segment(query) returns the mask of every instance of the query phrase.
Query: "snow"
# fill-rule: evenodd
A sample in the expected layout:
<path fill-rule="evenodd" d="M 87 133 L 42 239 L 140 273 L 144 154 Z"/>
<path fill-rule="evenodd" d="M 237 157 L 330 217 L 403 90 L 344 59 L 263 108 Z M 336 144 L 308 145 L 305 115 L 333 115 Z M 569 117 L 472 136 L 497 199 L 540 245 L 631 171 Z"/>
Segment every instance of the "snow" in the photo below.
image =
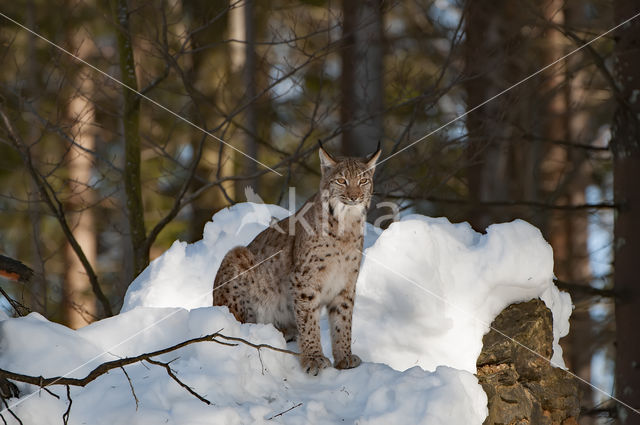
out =
<path fill-rule="evenodd" d="M 401 371 L 416 364 L 429 371 L 442 364 L 475 373 L 476 360 L 482 348 L 482 336 L 489 331 L 490 322 L 509 304 L 540 297 L 552 311 L 554 318 L 554 362 L 563 367 L 562 352 L 557 340 L 568 333 L 568 319 L 571 312 L 571 301 L 568 294 L 559 292 L 553 283 L 553 252 L 537 228 L 521 220 L 489 226 L 485 235 L 477 234 L 467 223 L 453 224 L 445 219 L 413 215 L 391 225 L 367 251 L 357 286 L 358 294 L 354 317 L 354 348 L 365 360 L 385 363 Z"/>
<path fill-rule="evenodd" d="M 274 205 L 251 203 L 243 203 L 220 211 L 214 216 L 214 220 L 205 225 L 203 239 L 193 244 L 177 241 L 171 246 L 169 250 L 150 264 L 131 284 L 126 294 L 121 311 L 128 311 L 138 306 L 157 307 L 182 307 L 188 309 L 212 305 L 211 291 L 215 274 L 225 254 L 233 247 L 247 244 L 261 231 L 268 226 L 273 216 L 280 219 L 289 215 L 288 210 Z"/>
<path fill-rule="evenodd" d="M 207 406 L 173 381 L 161 366 L 138 363 L 125 367 L 139 401 L 137 406 L 124 371 L 115 369 L 82 388 L 72 386 L 70 424 L 160 424 L 243 424 L 252 423 L 323 424 L 346 423 L 369 424 L 407 423 L 442 424 L 481 424 L 487 413 L 486 396 L 473 373 L 484 335 L 495 316 L 510 303 L 540 297 L 552 311 L 554 320 L 554 363 L 563 365 L 558 339 L 567 334 L 572 300 L 553 285 L 553 259 L 551 249 L 536 228 L 521 220 L 490 226 L 484 235 L 474 232 L 468 224 L 452 224 L 447 219 L 410 215 L 383 231 L 367 226 L 365 253 L 358 283 L 353 330 L 354 350 L 365 362 L 355 369 L 340 371 L 330 368 L 313 377 L 302 372 L 295 356 L 266 349 L 258 350 L 242 344 L 232 347 L 204 341 L 156 358 L 170 363 L 178 378 L 213 403 Z M 275 218 L 284 218 L 289 211 L 276 206 L 246 203 L 218 212 L 205 228 L 202 240 L 193 244 L 176 242 L 130 285 L 120 314 L 74 331 L 36 315 L 0 321 L 0 368 L 31 375 L 81 377 L 102 362 L 155 350 L 220 330 L 226 335 L 298 351 L 294 342 L 288 345 L 272 325 L 237 323 L 225 307 L 211 307 L 213 278 L 225 253 L 234 246 L 247 244 Z M 19 384 L 23 397 L 8 404 L 24 423 L 59 424 L 68 404 L 64 387 L 48 387 L 60 396 L 59 400 L 31 385 Z M 323 347 L 327 356 L 331 353 L 326 318 L 322 321 Z M 4 410 L 1 415 L 11 424 L 12 417 Z"/>

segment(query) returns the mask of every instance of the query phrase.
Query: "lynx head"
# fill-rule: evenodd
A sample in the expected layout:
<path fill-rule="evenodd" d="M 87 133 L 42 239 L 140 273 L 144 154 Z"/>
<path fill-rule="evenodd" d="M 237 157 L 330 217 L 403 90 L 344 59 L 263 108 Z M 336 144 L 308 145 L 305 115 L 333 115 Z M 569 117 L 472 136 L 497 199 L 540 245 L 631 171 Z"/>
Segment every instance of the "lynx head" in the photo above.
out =
<path fill-rule="evenodd" d="M 358 207 L 365 209 L 369 207 L 373 189 L 373 178 L 376 162 L 382 152 L 378 144 L 378 149 L 368 157 L 362 158 L 353 157 L 345 158 L 334 158 L 330 155 L 320 146 L 319 152 L 321 168 L 321 176 L 320 191 L 328 196 L 329 205 L 334 209 L 341 209 L 345 206 Z"/>

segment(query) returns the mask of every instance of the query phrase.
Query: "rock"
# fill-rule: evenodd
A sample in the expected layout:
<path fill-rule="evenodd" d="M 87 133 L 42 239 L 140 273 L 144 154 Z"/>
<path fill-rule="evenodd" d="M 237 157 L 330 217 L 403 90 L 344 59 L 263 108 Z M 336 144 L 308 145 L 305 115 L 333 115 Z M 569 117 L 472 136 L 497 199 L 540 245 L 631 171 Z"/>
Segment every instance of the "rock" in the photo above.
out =
<path fill-rule="evenodd" d="M 483 350 L 477 360 L 477 375 L 480 383 L 487 394 L 489 414 L 483 425 L 566 425 L 577 424 L 579 410 L 578 381 L 561 369 L 552 367 L 548 361 L 552 355 L 552 344 L 553 340 L 551 311 L 537 298 L 528 302 L 510 305 L 499 314 L 492 324 L 492 330 L 483 337 Z"/>

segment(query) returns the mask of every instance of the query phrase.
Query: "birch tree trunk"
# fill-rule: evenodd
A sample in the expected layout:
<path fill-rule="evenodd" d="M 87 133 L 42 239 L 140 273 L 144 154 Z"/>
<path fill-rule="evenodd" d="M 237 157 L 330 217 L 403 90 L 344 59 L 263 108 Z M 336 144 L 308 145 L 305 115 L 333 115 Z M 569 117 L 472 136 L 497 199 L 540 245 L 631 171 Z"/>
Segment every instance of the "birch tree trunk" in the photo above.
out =
<path fill-rule="evenodd" d="M 68 186 L 71 194 L 67 201 L 68 212 L 67 217 L 74 236 L 90 264 L 95 268 L 97 253 L 97 240 L 92 205 L 95 200 L 91 179 L 93 166 L 92 159 L 86 150 L 91 151 L 95 150 L 95 135 L 94 131 L 95 109 L 92 101 L 94 89 L 93 81 L 84 68 L 78 68 L 73 85 L 74 92 L 68 107 L 68 118 L 71 123 L 71 133 L 74 138 L 75 145 L 70 148 L 66 156 L 68 171 Z M 66 272 L 63 284 L 63 315 L 65 323 L 73 330 L 91 323 L 97 315 L 96 303 L 86 271 L 72 245 L 68 241 L 65 247 Z M 83 29 L 77 29 L 70 37 L 71 50 L 84 60 L 88 59 L 93 49 L 90 37 Z"/>
<path fill-rule="evenodd" d="M 249 157 L 258 159 L 258 144 L 256 139 L 258 130 L 257 119 L 257 108 L 255 102 L 256 92 L 256 71 L 254 4 L 254 0 L 247 0 L 232 7 L 229 12 L 230 31 L 230 38 L 239 41 L 231 44 L 231 67 L 232 73 L 242 72 L 242 86 L 244 90 L 244 99 L 240 102 L 247 105 L 243 113 L 244 137 L 244 146 L 243 150 Z M 238 175 L 246 175 L 255 174 L 258 170 L 256 162 L 245 156 L 240 156 L 241 164 Z M 258 178 L 237 183 L 236 193 L 243 193 L 243 185 L 251 185 L 257 193 L 258 189 Z"/>

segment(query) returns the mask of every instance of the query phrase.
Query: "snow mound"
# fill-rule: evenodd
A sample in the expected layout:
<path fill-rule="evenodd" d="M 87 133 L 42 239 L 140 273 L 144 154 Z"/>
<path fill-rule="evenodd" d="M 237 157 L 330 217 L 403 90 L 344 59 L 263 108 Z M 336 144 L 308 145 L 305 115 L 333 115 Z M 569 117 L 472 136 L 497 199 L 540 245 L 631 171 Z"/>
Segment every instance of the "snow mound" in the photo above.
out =
<path fill-rule="evenodd" d="M 163 368 L 149 364 L 135 364 L 125 367 L 139 402 L 137 408 L 127 377 L 120 369 L 115 369 L 83 388 L 71 387 L 72 405 L 69 424 L 122 424 L 260 424 L 264 423 L 313 424 L 357 423 L 362 424 L 406 423 L 448 425 L 453 417 L 465 424 L 481 424 L 486 414 L 486 397 L 473 374 L 443 366 L 430 373 L 415 367 L 403 373 L 382 364 L 367 363 L 349 371 L 323 370 L 317 378 L 303 373 L 295 356 L 264 349 L 260 351 L 245 345 L 231 347 L 203 341 L 154 359 L 169 362 L 180 380 L 213 403 L 209 406 L 198 400 L 169 377 Z M 140 307 L 74 331 L 32 314 L 24 318 L 6 320 L 0 323 L 2 341 L 0 367 L 32 375 L 81 377 L 102 362 L 152 351 L 223 329 L 223 333 L 285 349 L 285 340 L 271 325 L 241 325 L 223 308 L 199 308 L 188 311 L 180 308 L 152 308 Z M 19 400 L 10 400 L 9 405 L 23 423 L 59 424 L 67 406 L 65 388 L 49 387 L 59 396 L 59 400 L 33 386 L 20 384 L 21 393 L 25 395 Z M 11 415 L 3 414 L 9 422 Z"/>
<path fill-rule="evenodd" d="M 513 303 L 540 297 L 552 312 L 554 321 L 554 353 L 552 361 L 559 366 L 564 366 L 559 339 L 567 334 L 572 306 L 569 294 L 560 292 L 553 283 L 553 252 L 538 229 L 521 220 L 490 226 L 485 234 L 476 233 L 467 223 L 453 224 L 446 219 L 412 215 L 392 225 L 382 233 L 373 246 L 367 249 L 357 285 L 358 291 L 354 315 L 354 349 L 368 361 L 383 362 L 401 371 L 416 364 L 429 371 L 442 364 L 476 373 L 476 360 L 482 349 L 482 336 L 489 331 L 491 322 L 504 308 Z"/>
<path fill-rule="evenodd" d="M 259 351 L 245 345 L 230 347 L 210 342 L 194 344 L 157 358 L 169 362 L 181 380 L 212 402 L 212 406 L 202 403 L 173 381 L 161 367 L 138 363 L 125 367 L 139 401 L 137 409 L 127 378 L 119 368 L 82 388 L 73 388 L 70 423 L 193 424 L 217 423 L 234 424 L 275 422 L 297 424 L 347 423 L 370 424 L 406 423 L 445 424 L 482 424 L 487 412 L 486 396 L 475 377 L 475 361 L 482 348 L 482 338 L 495 316 L 511 303 L 540 297 L 554 314 L 554 363 L 563 365 L 558 339 L 568 333 L 568 319 L 572 309 L 570 297 L 553 286 L 553 259 L 551 249 L 536 228 L 521 220 L 490 226 L 485 235 L 474 232 L 468 224 L 453 224 L 445 219 L 411 215 L 383 231 L 368 225 L 365 240 L 365 253 L 358 282 L 353 332 L 354 350 L 366 362 L 349 371 L 325 370 L 316 378 L 303 374 L 295 356 L 266 349 Z M 0 367 L 24 374 L 80 377 L 104 361 L 148 352 L 223 329 L 224 334 L 283 348 L 287 345 L 272 325 L 239 324 L 225 308 L 211 307 L 213 279 L 223 257 L 234 246 L 247 244 L 275 218 L 284 218 L 289 211 L 276 206 L 247 203 L 219 211 L 205 228 L 203 239 L 191 245 L 177 241 L 130 285 L 120 314 L 73 332 L 36 314 L 0 322 Z M 27 385 L 20 385 L 24 397 L 9 404 L 24 423 L 59 423 L 67 405 L 64 388 L 53 388 L 60 400 Z M 323 347 L 327 355 L 331 353 L 326 317 L 322 321 Z M 286 347 L 298 351 L 294 343 Z"/>
<path fill-rule="evenodd" d="M 482 348 L 482 337 L 497 314 L 512 303 L 540 297 L 552 312 L 554 320 L 554 364 L 564 366 L 559 339 L 568 333 L 572 306 L 569 294 L 560 292 L 553 283 L 553 252 L 537 228 L 521 220 L 489 226 L 485 235 L 475 232 L 468 223 L 452 224 L 445 218 L 433 218 L 409 214 L 383 232 L 367 224 L 364 257 L 358 282 L 353 324 L 354 349 L 364 360 L 384 363 L 398 370 L 404 370 L 417 365 L 426 370 L 433 370 L 440 364 L 476 373 L 475 362 Z M 268 226 L 272 216 L 281 219 L 289 213 L 283 208 L 261 204 L 245 203 L 220 211 L 205 228 L 203 240 L 190 245 L 178 241 L 164 254 L 153 262 L 128 288 L 122 312 L 139 306 L 192 308 L 210 306 L 212 302 L 211 292 L 216 271 L 226 252 L 234 246 L 248 244 L 257 234 Z M 326 354 L 331 353 L 326 320 L 323 324 L 323 342 Z"/>

